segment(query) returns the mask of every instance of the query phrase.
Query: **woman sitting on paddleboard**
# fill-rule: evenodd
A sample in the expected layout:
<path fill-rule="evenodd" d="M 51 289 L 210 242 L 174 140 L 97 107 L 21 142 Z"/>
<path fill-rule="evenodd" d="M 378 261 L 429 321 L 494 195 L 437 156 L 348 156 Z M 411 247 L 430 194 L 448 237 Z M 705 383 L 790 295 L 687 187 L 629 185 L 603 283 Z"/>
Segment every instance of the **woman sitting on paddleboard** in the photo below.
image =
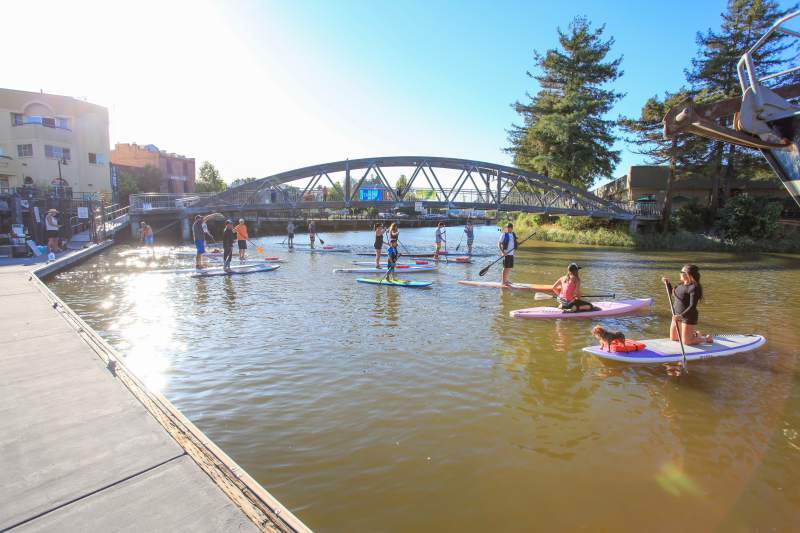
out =
<path fill-rule="evenodd" d="M 710 343 L 714 339 L 709 335 L 703 335 L 696 329 L 699 319 L 698 303 L 702 299 L 703 293 L 700 278 L 699 268 L 691 263 L 682 267 L 680 273 L 681 283 L 673 288 L 669 281 L 666 277 L 662 277 L 662 282 L 666 284 L 669 291 L 674 295 L 673 314 L 670 330 L 670 338 L 674 341 L 679 340 L 677 328 L 678 321 L 680 325 L 681 339 L 685 345 L 693 345 L 703 343 Z"/>
<path fill-rule="evenodd" d="M 375 239 L 374 244 L 376 265 L 376 269 L 380 268 L 380 259 L 382 251 L 384 234 L 385 231 L 381 223 L 376 223 L 374 231 L 375 233 Z"/>
<path fill-rule="evenodd" d="M 581 282 L 578 271 L 582 268 L 572 262 L 568 267 L 568 271 L 566 275 L 558 279 L 552 286 L 552 291 L 558 295 L 559 307 L 565 312 L 579 312 L 595 310 L 595 307 L 589 302 L 580 299 L 581 293 Z"/>

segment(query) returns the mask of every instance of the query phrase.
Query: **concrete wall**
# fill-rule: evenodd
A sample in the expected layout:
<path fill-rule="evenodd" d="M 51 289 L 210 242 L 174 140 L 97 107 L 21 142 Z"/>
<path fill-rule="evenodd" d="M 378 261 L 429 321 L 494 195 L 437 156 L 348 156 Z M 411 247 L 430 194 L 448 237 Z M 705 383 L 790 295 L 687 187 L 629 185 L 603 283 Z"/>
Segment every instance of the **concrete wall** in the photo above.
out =
<path fill-rule="evenodd" d="M 9 156 L 14 163 L 8 163 L 8 159 L 2 158 L 7 164 L 0 167 L 0 178 L 6 178 L 10 187 L 22 187 L 25 177 L 30 177 L 36 187 L 47 188 L 59 175 L 57 158 L 45 156 L 45 144 L 70 149 L 70 160 L 60 168 L 62 177 L 75 192 L 86 192 L 111 193 L 109 164 L 110 160 L 109 125 L 108 110 L 103 107 L 65 96 L 0 89 L 0 148 L 5 156 Z M 14 113 L 25 115 L 68 120 L 68 127 L 50 127 L 40 124 L 14 124 Z M 32 152 L 30 156 L 19 157 L 17 145 L 32 144 Z M 89 153 L 100 154 L 101 163 L 89 163 Z"/>

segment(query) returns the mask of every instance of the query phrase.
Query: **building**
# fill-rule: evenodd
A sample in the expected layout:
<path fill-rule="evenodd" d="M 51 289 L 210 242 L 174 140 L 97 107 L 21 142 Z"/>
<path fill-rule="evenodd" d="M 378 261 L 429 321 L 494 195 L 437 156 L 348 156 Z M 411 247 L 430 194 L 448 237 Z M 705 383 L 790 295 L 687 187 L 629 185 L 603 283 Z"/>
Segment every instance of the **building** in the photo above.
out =
<path fill-rule="evenodd" d="M 76 193 L 111 193 L 111 179 L 109 163 L 109 120 L 107 108 L 71 97 L 6 89 L 0 89 L 0 192 L 24 187 L 45 190 L 51 189 Z"/>
<path fill-rule="evenodd" d="M 617 202 L 653 201 L 661 205 L 665 200 L 668 166 L 655 166 L 641 165 L 630 167 L 626 175 L 592 190 L 598 197 Z M 673 205 L 677 207 L 692 200 L 705 204 L 711 203 L 711 178 L 698 176 L 699 177 L 678 178 L 673 181 Z M 734 195 L 745 192 L 755 196 L 783 199 L 787 196 L 785 190 L 778 178 L 761 180 L 735 179 L 731 185 L 731 193 Z"/>
<path fill-rule="evenodd" d="M 159 192 L 168 193 L 190 193 L 195 191 L 195 159 L 160 150 L 154 144 L 140 145 L 133 143 L 117 143 L 111 153 L 111 161 L 115 166 L 143 168 L 149 165 L 160 170 L 163 180 Z"/>

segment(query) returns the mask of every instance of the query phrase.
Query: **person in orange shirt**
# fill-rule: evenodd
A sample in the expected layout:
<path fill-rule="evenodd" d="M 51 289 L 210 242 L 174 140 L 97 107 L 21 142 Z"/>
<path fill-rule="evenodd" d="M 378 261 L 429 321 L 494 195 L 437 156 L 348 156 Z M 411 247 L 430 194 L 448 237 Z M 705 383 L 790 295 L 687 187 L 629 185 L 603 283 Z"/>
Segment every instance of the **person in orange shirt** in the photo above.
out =
<path fill-rule="evenodd" d="M 244 262 L 247 247 L 248 233 L 247 227 L 244 219 L 239 219 L 239 224 L 234 227 L 234 230 L 237 236 L 237 241 L 239 253 L 239 259 Z"/>

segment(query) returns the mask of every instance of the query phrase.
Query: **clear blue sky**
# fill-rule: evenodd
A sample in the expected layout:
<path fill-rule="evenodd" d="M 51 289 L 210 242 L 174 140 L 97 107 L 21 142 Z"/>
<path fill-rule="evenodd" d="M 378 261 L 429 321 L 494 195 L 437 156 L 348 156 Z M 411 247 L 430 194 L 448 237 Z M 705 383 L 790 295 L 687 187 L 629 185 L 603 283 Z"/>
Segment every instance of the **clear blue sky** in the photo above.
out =
<path fill-rule="evenodd" d="M 140 142 L 216 163 L 227 181 L 246 176 L 262 176 L 303 166 L 348 158 L 389 155 L 440 155 L 510 164 L 505 130 L 518 118 L 509 104 L 538 89 L 525 72 L 534 68 L 533 50 L 544 51 L 557 45 L 556 27 L 566 28 L 574 15 L 586 15 L 594 25 L 606 24 L 606 35 L 617 39 L 611 57 L 623 56 L 624 75 L 614 87 L 626 95 L 610 115 L 637 115 L 647 97 L 680 87 L 696 50 L 695 32 L 719 27 L 723 0 L 658 2 L 605 0 L 561 2 L 507 1 L 284 1 L 140 0 L 135 4 L 108 3 L 103 0 L 31 0 L 5 5 L 8 20 L 38 20 L 37 39 L 31 39 L 28 24 L 13 24 L 4 29 L 6 42 L 26 43 L 19 53 L 6 54 L 3 87 L 80 96 L 110 108 L 112 142 Z M 628 165 L 642 161 L 620 144 L 622 160 L 613 177 L 624 174 Z M 55 45 L 62 60 L 53 61 Z"/>

